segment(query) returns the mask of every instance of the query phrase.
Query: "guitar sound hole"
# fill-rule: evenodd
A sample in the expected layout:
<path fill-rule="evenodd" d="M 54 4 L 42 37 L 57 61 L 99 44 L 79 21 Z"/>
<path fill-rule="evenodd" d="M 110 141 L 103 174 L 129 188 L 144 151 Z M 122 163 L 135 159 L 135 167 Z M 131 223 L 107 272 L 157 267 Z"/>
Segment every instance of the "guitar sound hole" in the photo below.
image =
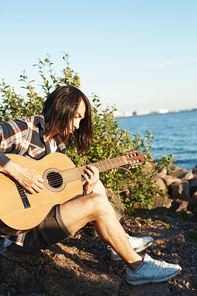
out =
<path fill-rule="evenodd" d="M 58 188 L 61 187 L 62 183 L 63 183 L 63 179 L 61 175 L 59 173 L 55 172 L 50 172 L 47 176 L 47 180 L 49 185 L 54 188 Z"/>

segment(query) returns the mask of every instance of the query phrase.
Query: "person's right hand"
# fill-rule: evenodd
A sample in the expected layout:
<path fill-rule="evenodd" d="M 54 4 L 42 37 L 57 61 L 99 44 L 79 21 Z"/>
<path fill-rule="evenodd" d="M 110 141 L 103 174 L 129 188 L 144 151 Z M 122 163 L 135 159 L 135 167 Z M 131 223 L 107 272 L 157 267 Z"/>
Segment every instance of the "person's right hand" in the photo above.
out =
<path fill-rule="evenodd" d="M 40 175 L 34 170 L 30 168 L 24 167 L 19 164 L 16 163 L 12 161 L 7 165 L 5 166 L 1 172 L 2 172 L 12 177 L 21 185 L 27 190 L 31 193 L 41 192 L 45 187 L 44 188 L 43 179 L 41 175 Z"/>

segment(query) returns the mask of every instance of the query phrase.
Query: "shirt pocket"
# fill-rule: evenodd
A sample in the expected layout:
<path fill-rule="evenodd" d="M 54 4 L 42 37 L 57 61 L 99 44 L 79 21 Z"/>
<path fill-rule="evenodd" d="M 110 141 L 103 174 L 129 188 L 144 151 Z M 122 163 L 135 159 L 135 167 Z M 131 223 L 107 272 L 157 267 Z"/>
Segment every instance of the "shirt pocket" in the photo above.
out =
<path fill-rule="evenodd" d="M 42 147 L 37 146 L 33 144 L 30 144 L 26 153 L 28 157 L 29 156 L 31 158 L 36 159 L 40 159 L 46 155 L 45 148 L 44 146 Z"/>

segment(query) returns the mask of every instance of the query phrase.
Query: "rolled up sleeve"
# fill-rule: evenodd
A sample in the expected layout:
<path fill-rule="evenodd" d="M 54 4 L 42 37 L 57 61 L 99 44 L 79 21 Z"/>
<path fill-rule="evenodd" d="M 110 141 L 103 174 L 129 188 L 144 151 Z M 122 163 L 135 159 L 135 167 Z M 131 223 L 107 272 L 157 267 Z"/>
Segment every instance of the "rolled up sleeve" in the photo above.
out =
<path fill-rule="evenodd" d="M 2 152 L 0 150 L 0 170 L 1 172 L 4 167 L 5 166 L 11 161 L 9 157 L 6 156 L 8 155 L 6 155 Z"/>
<path fill-rule="evenodd" d="M 15 153 L 17 139 L 18 137 L 17 135 L 19 130 L 20 130 L 17 124 L 13 122 L 8 122 L 10 123 L 4 123 L 0 124 L 0 171 L 11 161 L 9 157 L 9 153 Z"/>

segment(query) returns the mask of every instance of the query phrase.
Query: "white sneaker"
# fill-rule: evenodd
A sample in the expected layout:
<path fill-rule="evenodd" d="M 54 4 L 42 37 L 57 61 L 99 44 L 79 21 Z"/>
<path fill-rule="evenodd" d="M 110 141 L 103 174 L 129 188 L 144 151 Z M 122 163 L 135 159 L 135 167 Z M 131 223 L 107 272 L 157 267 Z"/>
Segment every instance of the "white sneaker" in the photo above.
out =
<path fill-rule="evenodd" d="M 162 282 L 174 277 L 175 276 L 181 272 L 182 268 L 177 264 L 169 264 L 164 261 L 155 260 L 150 257 L 150 256 L 146 254 L 143 260 L 143 261 L 142 265 L 135 270 L 133 270 L 128 267 L 126 267 L 126 280 L 129 284 L 134 285 L 138 285 L 148 283 L 153 283 Z"/>
<path fill-rule="evenodd" d="M 149 247 L 153 243 L 153 239 L 149 236 L 139 237 L 133 237 L 127 234 L 129 241 L 132 247 L 136 252 L 140 252 L 144 250 Z M 111 260 L 116 261 L 122 260 L 119 256 L 111 246 L 108 246 L 108 248 L 111 252 Z"/>

